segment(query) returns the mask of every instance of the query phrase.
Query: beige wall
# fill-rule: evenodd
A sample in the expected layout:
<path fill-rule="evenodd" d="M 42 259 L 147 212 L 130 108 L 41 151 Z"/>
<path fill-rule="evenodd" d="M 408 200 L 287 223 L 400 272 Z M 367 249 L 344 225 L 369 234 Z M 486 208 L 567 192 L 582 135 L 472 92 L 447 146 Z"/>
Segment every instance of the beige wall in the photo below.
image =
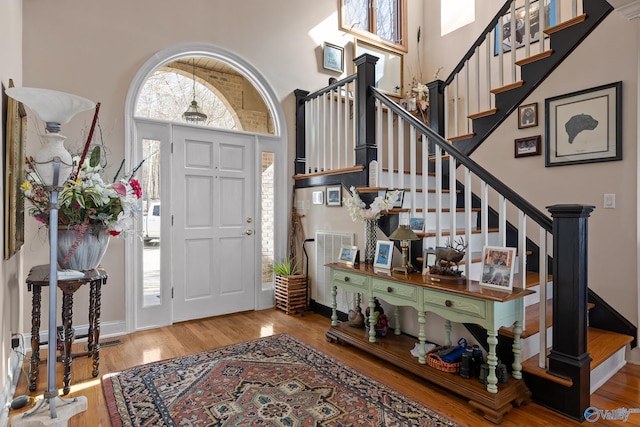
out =
<path fill-rule="evenodd" d="M 538 102 L 538 127 L 518 130 L 515 113 L 510 116 L 471 157 L 530 201 L 543 212 L 548 213 L 546 206 L 565 203 L 574 203 L 597 206 L 589 220 L 589 287 L 634 324 L 638 325 L 638 281 L 636 271 L 637 248 L 636 237 L 636 215 L 638 83 L 638 24 L 621 16 L 617 11 L 613 11 L 604 21 L 556 70 L 524 103 Z M 544 103 L 546 98 L 603 85 L 622 80 L 623 143 L 623 161 L 552 167 L 544 167 L 544 146 L 545 132 Z M 490 0 L 492 7 L 476 7 L 476 22 L 440 38 L 439 25 L 427 26 L 423 59 L 430 76 L 439 66 L 445 66 L 440 79 L 446 79 L 461 57 L 502 4 L 502 0 Z M 513 139 L 542 134 L 543 154 L 535 157 L 514 158 Z M 439 0 L 428 0 L 424 18 L 439 16 Z M 605 193 L 616 193 L 616 209 L 603 209 L 603 197 Z"/>
<path fill-rule="evenodd" d="M 0 260 L 0 385 L 0 397 L 7 391 L 10 385 L 5 382 L 9 372 L 11 353 L 11 339 L 12 333 L 22 332 L 23 327 L 20 321 L 20 309 L 25 289 L 20 273 L 21 255 L 17 254 L 8 260 Z M 21 0 L 8 0 L 0 2 L 0 66 L 0 80 L 3 90 L 8 87 L 9 79 L 13 79 L 15 86 L 22 85 L 22 11 Z M 3 124 L 6 117 L 6 104 L 3 91 L 3 98 L 1 112 Z M 0 139 L 4 148 L 5 137 L 3 125 Z M 4 172 L 0 176 L 0 188 L 4 187 Z M 0 210 L 0 224 L 4 224 L 4 211 Z M 0 232 L 3 236 L 0 241 L 4 242 L 4 226 Z"/>

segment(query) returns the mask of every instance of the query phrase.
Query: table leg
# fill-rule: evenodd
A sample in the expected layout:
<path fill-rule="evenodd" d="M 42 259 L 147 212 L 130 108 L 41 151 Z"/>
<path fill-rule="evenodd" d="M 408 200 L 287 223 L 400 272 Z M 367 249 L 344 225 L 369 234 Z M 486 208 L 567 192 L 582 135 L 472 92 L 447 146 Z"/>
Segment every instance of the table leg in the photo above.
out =
<path fill-rule="evenodd" d="M 99 359 L 100 345 L 99 341 L 100 333 L 100 326 L 101 304 L 101 282 L 97 282 L 95 286 L 95 297 L 93 313 L 93 347 L 92 351 L 93 355 L 93 365 L 92 376 L 96 378 L 99 374 Z"/>
<path fill-rule="evenodd" d="M 497 385 L 497 377 L 495 372 L 496 370 L 497 362 L 496 349 L 498 341 L 497 336 L 497 330 L 487 330 L 487 341 L 489 349 L 488 348 L 487 362 L 489 369 L 487 380 L 487 391 L 491 393 L 497 393 L 498 390 Z"/>
<path fill-rule="evenodd" d="M 375 327 L 376 323 L 373 315 L 375 311 L 376 304 L 375 303 L 375 297 L 371 296 L 369 298 L 369 315 L 366 320 L 369 325 L 369 342 L 374 343 L 376 342 L 376 334 Z"/>
<path fill-rule="evenodd" d="M 67 395 L 70 391 L 71 369 L 72 355 L 71 351 L 73 330 L 72 328 L 73 300 L 73 294 L 64 292 L 63 295 L 62 320 L 64 331 L 64 350 L 62 356 L 62 361 L 64 369 L 63 382 L 63 395 Z"/>
<path fill-rule="evenodd" d="M 420 364 L 426 364 L 426 360 L 425 356 L 426 354 L 425 349 L 426 337 L 425 328 L 426 320 L 426 316 L 424 311 L 418 311 L 418 316 L 419 330 L 418 334 L 419 344 L 419 355 L 418 360 Z"/>
<path fill-rule="evenodd" d="M 401 335 L 400 313 L 400 311 L 399 306 L 395 306 L 394 309 L 395 326 L 394 330 L 394 334 L 397 335 Z"/>
<path fill-rule="evenodd" d="M 37 387 L 38 369 L 40 358 L 39 348 L 40 346 L 40 339 L 39 334 L 41 318 L 41 285 L 33 285 L 32 306 L 32 317 L 31 344 L 32 352 L 30 362 L 30 367 L 28 379 L 28 387 L 31 392 L 35 391 Z M 53 357 L 55 357 L 55 344 L 49 343 L 50 354 L 53 347 Z"/>
<path fill-rule="evenodd" d="M 336 326 L 338 325 L 337 308 L 337 286 L 333 285 L 331 288 L 332 302 L 331 326 Z"/>
<path fill-rule="evenodd" d="M 89 353 L 88 357 L 91 357 L 94 347 L 94 333 L 95 315 L 96 293 L 96 282 L 90 282 L 89 304 L 89 308 L 88 319 L 89 323 L 88 328 L 87 344 L 87 348 Z"/>
<path fill-rule="evenodd" d="M 521 371 L 522 367 L 520 357 L 521 359 L 521 346 L 520 341 L 522 330 L 522 322 L 518 320 L 514 324 L 513 332 L 514 334 L 514 338 L 512 348 L 514 359 L 512 366 L 513 369 L 512 374 L 513 378 L 518 379 L 522 379 L 522 373 Z"/>

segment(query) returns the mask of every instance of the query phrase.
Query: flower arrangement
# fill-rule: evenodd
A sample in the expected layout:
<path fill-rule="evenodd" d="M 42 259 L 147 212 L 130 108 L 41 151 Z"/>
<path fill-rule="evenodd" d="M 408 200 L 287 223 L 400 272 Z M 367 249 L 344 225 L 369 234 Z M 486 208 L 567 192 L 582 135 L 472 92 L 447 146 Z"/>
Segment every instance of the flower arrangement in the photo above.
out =
<path fill-rule="evenodd" d="M 349 214 L 353 221 L 360 221 L 377 220 L 387 211 L 391 208 L 393 204 L 399 197 L 400 191 L 396 190 L 388 192 L 385 197 L 377 196 L 371 204 L 369 208 L 366 208 L 366 204 L 361 200 L 358 190 L 353 186 L 350 187 L 351 196 L 343 198 L 343 204 L 347 207 Z"/>
<path fill-rule="evenodd" d="M 73 158 L 73 171 L 70 177 L 65 183 L 59 194 L 58 224 L 61 229 L 74 229 L 83 232 L 90 230 L 96 234 L 101 229 L 106 229 L 111 236 L 119 236 L 130 228 L 134 215 L 139 209 L 138 201 L 142 195 L 141 185 L 133 176 L 140 165 L 131 173 L 121 179 L 117 180 L 118 172 L 112 183 L 106 183 L 101 175 L 104 167 L 101 163 L 101 147 L 96 145 L 88 159 L 77 156 Z M 26 178 L 21 187 L 25 197 L 32 205 L 29 209 L 29 214 L 44 225 L 49 227 L 50 213 L 50 196 L 37 172 L 31 159 L 26 160 Z"/>

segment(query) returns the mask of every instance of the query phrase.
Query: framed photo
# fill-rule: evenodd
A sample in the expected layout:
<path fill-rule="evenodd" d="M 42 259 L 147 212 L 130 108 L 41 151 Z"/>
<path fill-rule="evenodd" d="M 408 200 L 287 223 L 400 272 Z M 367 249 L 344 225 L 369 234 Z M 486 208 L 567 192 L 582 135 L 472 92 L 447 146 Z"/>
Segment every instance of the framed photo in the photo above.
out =
<path fill-rule="evenodd" d="M 392 208 L 401 208 L 403 204 L 404 192 L 404 190 L 397 190 L 399 192 L 397 200 L 393 203 Z M 386 190 L 385 194 L 385 198 L 391 192 L 396 190 Z"/>
<path fill-rule="evenodd" d="M 356 263 L 356 259 L 358 254 L 358 246 L 341 246 L 338 262 L 347 265 L 352 266 Z"/>
<path fill-rule="evenodd" d="M 433 249 L 426 249 L 425 251 L 424 249 L 422 274 L 425 275 L 429 273 L 430 267 L 434 266 L 436 262 L 436 257 L 435 250 Z"/>
<path fill-rule="evenodd" d="M 342 47 L 325 42 L 323 50 L 323 67 L 326 69 L 342 73 L 344 70 L 344 48 Z"/>
<path fill-rule="evenodd" d="M 324 204 L 324 193 L 321 189 L 320 191 L 313 191 L 312 196 L 312 203 L 316 205 L 320 205 Z"/>
<path fill-rule="evenodd" d="M 515 138 L 514 145 L 514 158 L 538 155 L 540 154 L 541 144 L 541 136 L 539 135 L 529 137 L 516 139 Z"/>
<path fill-rule="evenodd" d="M 381 91 L 394 96 L 402 96 L 401 92 L 403 87 L 403 55 L 394 51 L 371 44 L 355 38 L 354 47 L 354 59 L 366 53 L 378 58 L 376 65 L 376 79 L 375 86 Z"/>
<path fill-rule="evenodd" d="M 393 241 L 386 241 L 378 240 L 376 245 L 376 249 L 374 259 L 374 267 L 377 268 L 387 269 L 391 269 L 393 250 Z"/>
<path fill-rule="evenodd" d="M 342 206 L 342 195 L 341 197 L 342 189 L 342 185 L 327 187 L 326 191 L 327 197 L 326 206 Z"/>
<path fill-rule="evenodd" d="M 27 115 L 23 104 L 12 98 L 7 96 L 6 126 L 5 147 L 4 211 L 4 260 L 10 259 L 20 248 L 24 242 L 24 213 L 25 207 L 24 196 L 20 188 L 24 178 L 25 169 L 24 165 L 27 130 Z M 9 88 L 14 87 L 13 80 L 9 79 Z"/>
<path fill-rule="evenodd" d="M 545 144 L 545 167 L 573 164 L 622 160 L 622 139 L 621 98 L 622 82 L 617 82 L 590 89 L 545 99 L 545 108 L 546 139 Z"/>
<path fill-rule="evenodd" d="M 532 104 L 522 105 L 518 107 L 518 128 L 521 129 L 538 126 L 538 114 L 537 103 L 530 103 Z"/>
<path fill-rule="evenodd" d="M 412 217 L 409 222 L 410 228 L 411 230 L 420 232 L 424 231 L 424 223 L 425 219 L 421 217 Z"/>
<path fill-rule="evenodd" d="M 483 256 L 482 260 L 483 264 L 481 281 L 481 285 L 507 291 L 513 291 L 514 271 L 516 248 L 508 247 L 499 247 L 485 246 L 483 249 Z"/>
<path fill-rule="evenodd" d="M 496 26 L 494 33 L 494 55 L 499 55 L 500 39 L 499 32 L 502 32 L 502 46 L 503 52 L 510 52 L 514 43 L 516 48 L 518 48 L 524 45 L 526 16 L 525 7 L 523 5 L 515 9 L 515 33 L 512 38 L 511 31 L 511 14 L 510 10 L 503 16 L 502 23 L 502 31 L 500 28 L 500 20 Z M 529 3 L 529 12 L 530 38 L 529 42 L 535 42 L 540 40 L 540 36 L 545 36 L 540 27 L 540 17 L 539 9 L 541 0 L 534 0 Z M 557 21 L 556 14 L 556 0 L 542 0 L 544 3 L 544 29 L 548 28 L 555 25 Z"/>

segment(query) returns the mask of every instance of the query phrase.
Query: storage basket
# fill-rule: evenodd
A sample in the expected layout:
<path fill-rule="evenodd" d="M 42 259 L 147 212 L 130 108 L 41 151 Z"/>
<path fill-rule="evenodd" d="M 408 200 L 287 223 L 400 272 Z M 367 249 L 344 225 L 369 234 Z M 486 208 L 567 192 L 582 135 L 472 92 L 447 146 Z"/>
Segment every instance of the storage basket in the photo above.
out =
<path fill-rule="evenodd" d="M 449 346 L 438 346 L 433 349 L 427 353 L 426 357 L 428 365 L 433 368 L 444 372 L 455 373 L 460 372 L 461 362 L 449 363 L 443 361 L 440 356 L 434 353 L 439 351 L 451 347 Z"/>

